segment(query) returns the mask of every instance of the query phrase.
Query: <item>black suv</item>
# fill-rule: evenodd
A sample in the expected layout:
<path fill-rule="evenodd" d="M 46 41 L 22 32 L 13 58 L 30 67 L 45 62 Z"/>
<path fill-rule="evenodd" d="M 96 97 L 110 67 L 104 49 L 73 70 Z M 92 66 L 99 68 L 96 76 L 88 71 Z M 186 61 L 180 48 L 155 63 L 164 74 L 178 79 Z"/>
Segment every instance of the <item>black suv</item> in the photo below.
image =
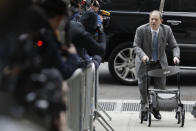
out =
<path fill-rule="evenodd" d="M 165 2 L 159 0 L 102 0 L 102 9 L 109 11 L 111 13 L 109 25 L 105 27 L 105 31 L 107 35 L 108 39 L 107 44 L 107 50 L 105 56 L 105 61 L 108 61 L 109 68 L 110 72 L 117 80 L 123 84 L 133 84 L 137 82 L 137 77 L 135 71 L 134 56 L 134 52 L 132 47 L 135 34 L 136 28 L 143 24 L 148 23 L 149 17 L 149 13 L 153 10 L 159 10 L 161 3 L 163 2 L 163 23 L 171 26 L 175 37 L 180 47 L 181 51 L 181 61 L 180 66 L 187 68 L 191 68 L 196 67 L 196 60 L 194 60 L 196 55 L 196 0 L 165 0 Z M 171 52 L 168 48 L 167 53 L 169 63 L 172 63 Z"/>

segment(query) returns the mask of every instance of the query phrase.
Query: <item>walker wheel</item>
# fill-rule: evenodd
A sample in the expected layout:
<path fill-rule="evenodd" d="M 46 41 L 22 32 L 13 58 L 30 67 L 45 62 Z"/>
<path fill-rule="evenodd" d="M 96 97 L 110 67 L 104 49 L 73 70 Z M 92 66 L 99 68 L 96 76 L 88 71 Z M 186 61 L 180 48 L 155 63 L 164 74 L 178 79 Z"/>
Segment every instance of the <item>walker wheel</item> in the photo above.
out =
<path fill-rule="evenodd" d="M 177 124 L 180 124 L 181 120 L 181 113 L 180 112 L 176 112 L 176 116 L 175 117 L 177 120 Z"/>
<path fill-rule="evenodd" d="M 185 112 L 184 108 L 182 108 L 181 115 L 181 127 L 185 126 L 184 125 L 185 119 Z"/>

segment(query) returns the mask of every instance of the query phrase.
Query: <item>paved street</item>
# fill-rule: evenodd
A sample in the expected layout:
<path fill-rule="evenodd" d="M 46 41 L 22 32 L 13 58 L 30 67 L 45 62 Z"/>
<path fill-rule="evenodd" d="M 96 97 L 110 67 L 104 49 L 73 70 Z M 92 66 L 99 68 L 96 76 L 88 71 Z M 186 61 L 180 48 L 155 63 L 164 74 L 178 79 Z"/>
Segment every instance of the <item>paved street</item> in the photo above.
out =
<path fill-rule="evenodd" d="M 100 99 L 119 99 L 138 100 L 139 98 L 139 93 L 137 85 L 127 86 L 129 85 L 123 85 L 119 84 L 116 80 L 113 79 L 109 72 L 108 68 L 107 63 L 102 63 L 101 67 L 100 65 L 99 73 L 100 77 L 99 76 L 100 81 L 100 85 L 99 94 Z M 196 71 L 186 71 L 182 70 L 181 75 L 181 88 L 182 100 L 189 101 L 196 101 Z M 177 83 L 175 78 L 169 78 L 169 79 L 167 82 L 167 87 L 170 88 L 177 88 Z"/>

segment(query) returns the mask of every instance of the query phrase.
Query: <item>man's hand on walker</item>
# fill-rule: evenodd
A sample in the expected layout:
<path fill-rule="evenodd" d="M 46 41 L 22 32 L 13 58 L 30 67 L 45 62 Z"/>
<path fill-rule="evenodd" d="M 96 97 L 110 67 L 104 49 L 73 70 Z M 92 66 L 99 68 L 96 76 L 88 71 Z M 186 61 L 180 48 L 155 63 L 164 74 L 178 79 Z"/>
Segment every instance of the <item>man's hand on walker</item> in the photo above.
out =
<path fill-rule="evenodd" d="M 179 58 L 178 57 L 174 57 L 173 60 L 174 64 L 179 64 L 180 62 Z"/>
<path fill-rule="evenodd" d="M 147 63 L 149 61 L 149 57 L 145 55 L 145 56 L 142 57 L 143 64 L 144 62 L 146 65 L 146 61 Z"/>

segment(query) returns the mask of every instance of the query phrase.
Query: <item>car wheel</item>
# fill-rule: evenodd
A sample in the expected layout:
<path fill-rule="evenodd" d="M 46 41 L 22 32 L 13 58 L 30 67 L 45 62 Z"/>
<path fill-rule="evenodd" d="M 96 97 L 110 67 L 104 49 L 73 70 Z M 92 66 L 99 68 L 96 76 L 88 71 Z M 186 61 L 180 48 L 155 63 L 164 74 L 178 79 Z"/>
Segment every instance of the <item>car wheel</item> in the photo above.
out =
<path fill-rule="evenodd" d="M 120 44 L 120 45 L 113 50 L 109 58 L 108 62 L 109 70 L 113 77 L 119 81 L 119 82 L 123 84 L 130 85 L 135 84 L 137 81 L 137 77 L 135 69 L 134 51 L 132 47 L 132 44 L 127 42 L 127 43 Z"/>

